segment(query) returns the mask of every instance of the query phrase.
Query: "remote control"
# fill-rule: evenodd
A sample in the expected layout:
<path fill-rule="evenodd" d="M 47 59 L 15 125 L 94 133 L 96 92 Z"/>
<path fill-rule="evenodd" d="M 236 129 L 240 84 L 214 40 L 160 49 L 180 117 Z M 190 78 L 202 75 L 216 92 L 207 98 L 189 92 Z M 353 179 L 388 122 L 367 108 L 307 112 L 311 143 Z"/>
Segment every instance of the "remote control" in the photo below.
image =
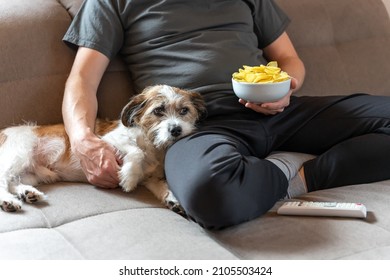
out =
<path fill-rule="evenodd" d="M 366 218 L 367 214 L 366 208 L 363 204 L 359 203 L 350 203 L 328 202 L 303 202 L 295 201 L 293 202 L 286 202 L 278 209 L 277 213 L 281 215 L 293 215 L 316 216 L 332 216 L 345 217 Z"/>

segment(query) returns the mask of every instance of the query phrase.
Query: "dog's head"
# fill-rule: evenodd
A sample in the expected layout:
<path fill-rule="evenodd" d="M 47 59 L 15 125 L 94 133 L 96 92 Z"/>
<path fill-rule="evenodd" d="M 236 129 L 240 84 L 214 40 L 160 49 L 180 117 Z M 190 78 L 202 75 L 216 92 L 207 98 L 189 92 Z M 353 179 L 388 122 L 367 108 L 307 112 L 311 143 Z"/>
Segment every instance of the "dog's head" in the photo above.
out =
<path fill-rule="evenodd" d="M 142 129 L 147 137 L 156 147 L 161 148 L 167 147 L 180 138 L 188 135 L 194 131 L 197 122 L 206 116 L 206 108 L 202 97 L 199 93 L 186 91 L 181 89 L 165 85 L 148 86 L 142 93 L 134 96 L 122 111 L 121 118 L 123 125 L 130 127 L 136 126 Z"/>

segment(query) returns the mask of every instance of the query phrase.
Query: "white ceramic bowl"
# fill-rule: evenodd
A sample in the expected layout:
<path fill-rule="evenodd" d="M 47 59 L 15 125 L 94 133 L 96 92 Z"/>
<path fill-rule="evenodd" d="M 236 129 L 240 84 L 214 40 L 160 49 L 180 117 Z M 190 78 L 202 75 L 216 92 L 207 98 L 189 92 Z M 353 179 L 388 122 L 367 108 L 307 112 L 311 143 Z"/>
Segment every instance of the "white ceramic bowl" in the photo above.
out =
<path fill-rule="evenodd" d="M 253 103 L 260 103 L 273 102 L 279 100 L 288 94 L 290 89 L 291 79 L 286 80 L 281 82 L 271 83 L 255 83 L 239 82 L 233 79 L 232 80 L 233 90 L 236 95 L 240 98 Z"/>

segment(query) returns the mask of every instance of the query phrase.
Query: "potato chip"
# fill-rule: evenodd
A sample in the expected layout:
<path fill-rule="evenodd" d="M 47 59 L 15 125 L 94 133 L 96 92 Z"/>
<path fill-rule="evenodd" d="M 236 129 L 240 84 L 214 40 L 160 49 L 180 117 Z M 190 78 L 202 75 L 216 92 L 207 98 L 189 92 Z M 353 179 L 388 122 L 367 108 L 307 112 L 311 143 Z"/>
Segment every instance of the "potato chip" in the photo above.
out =
<path fill-rule="evenodd" d="M 272 61 L 265 65 L 255 66 L 251 66 L 245 65 L 232 75 L 233 79 L 240 82 L 257 83 L 270 83 L 281 82 L 290 79 L 290 77 L 287 73 L 283 71 L 278 67 L 278 63 L 276 61 Z"/>

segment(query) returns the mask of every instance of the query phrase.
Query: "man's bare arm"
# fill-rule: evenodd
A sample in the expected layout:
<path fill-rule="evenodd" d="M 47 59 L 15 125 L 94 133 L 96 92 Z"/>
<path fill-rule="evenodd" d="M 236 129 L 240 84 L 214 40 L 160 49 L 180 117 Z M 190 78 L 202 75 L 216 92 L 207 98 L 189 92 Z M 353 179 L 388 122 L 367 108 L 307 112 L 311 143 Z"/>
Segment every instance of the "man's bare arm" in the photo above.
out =
<path fill-rule="evenodd" d="M 98 107 L 96 93 L 103 75 L 109 63 L 109 59 L 104 55 L 97 51 L 90 49 L 80 47 L 78 51 L 68 79 L 66 83 L 62 108 L 63 117 L 66 131 L 70 139 L 71 146 L 73 151 L 80 160 L 83 170 L 86 175 L 89 182 L 100 187 L 112 188 L 117 186 L 119 181 L 117 173 L 119 166 L 119 160 L 115 154 L 115 149 L 103 141 L 94 134 L 94 128 Z"/>

